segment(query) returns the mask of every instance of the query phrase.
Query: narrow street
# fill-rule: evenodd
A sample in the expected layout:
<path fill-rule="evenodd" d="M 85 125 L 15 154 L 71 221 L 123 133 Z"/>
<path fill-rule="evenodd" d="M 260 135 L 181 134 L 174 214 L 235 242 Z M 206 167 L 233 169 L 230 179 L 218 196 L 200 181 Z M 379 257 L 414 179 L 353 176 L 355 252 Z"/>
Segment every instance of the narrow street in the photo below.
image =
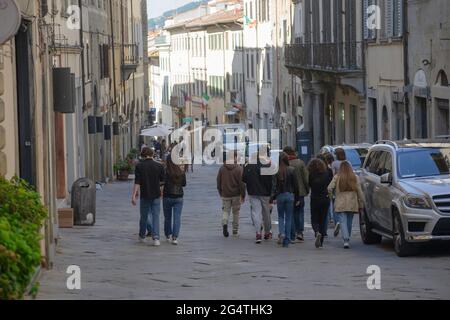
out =
<path fill-rule="evenodd" d="M 347 251 L 342 248 L 340 239 L 329 238 L 324 249 L 318 250 L 314 247 L 312 231 L 308 222 L 305 243 L 292 245 L 288 250 L 278 247 L 275 240 L 256 246 L 247 202 L 244 206 L 241 216 L 241 233 L 239 238 L 222 238 L 220 223 L 220 201 L 216 192 L 215 179 L 217 167 L 195 167 L 195 172 L 188 175 L 180 245 L 174 246 L 163 241 L 160 248 L 137 243 L 138 209 L 131 206 L 129 201 L 133 182 L 108 184 L 97 195 L 97 224 L 93 227 L 77 227 L 73 229 L 62 229 L 53 270 L 44 272 L 40 282 L 40 292 L 37 299 L 416 299 L 450 299 L 450 249 L 446 248 L 435 248 L 420 256 L 411 258 L 397 258 L 389 242 L 385 242 L 380 246 L 364 246 L 360 240 L 358 227 L 354 229 L 352 249 Z M 81 290 L 70 291 L 66 287 L 66 270 L 69 265 L 78 265 L 81 269 Z M 366 283 L 368 276 L 365 271 L 369 265 L 378 265 L 381 269 L 381 290 L 367 290 Z M 308 207 L 305 220 L 309 221 Z"/>

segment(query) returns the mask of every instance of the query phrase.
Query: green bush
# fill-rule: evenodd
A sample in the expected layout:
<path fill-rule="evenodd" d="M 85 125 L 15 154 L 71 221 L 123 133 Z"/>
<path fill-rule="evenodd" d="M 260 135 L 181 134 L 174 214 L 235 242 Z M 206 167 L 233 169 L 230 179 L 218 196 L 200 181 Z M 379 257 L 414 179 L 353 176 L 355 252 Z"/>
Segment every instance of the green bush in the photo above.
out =
<path fill-rule="evenodd" d="M 40 245 L 41 235 L 40 231 L 47 216 L 47 211 L 41 202 L 40 195 L 34 191 L 26 182 L 15 177 L 9 181 L 0 176 L 0 299 L 22 299 L 26 288 L 29 284 L 36 268 L 41 263 L 41 256 Z"/>

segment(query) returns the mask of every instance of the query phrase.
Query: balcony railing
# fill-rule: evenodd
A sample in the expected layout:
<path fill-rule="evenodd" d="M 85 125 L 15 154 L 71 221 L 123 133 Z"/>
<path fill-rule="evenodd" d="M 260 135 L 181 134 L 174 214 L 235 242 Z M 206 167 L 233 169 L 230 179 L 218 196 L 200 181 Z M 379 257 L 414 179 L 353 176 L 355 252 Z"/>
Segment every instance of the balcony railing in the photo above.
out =
<path fill-rule="evenodd" d="M 124 65 L 132 65 L 139 64 L 139 57 L 138 46 L 135 44 L 125 44 L 123 45 L 124 55 L 124 62 L 123 60 Z"/>
<path fill-rule="evenodd" d="M 314 43 L 292 44 L 286 46 L 285 55 L 286 67 L 291 68 L 306 69 L 315 70 L 338 73 L 342 73 L 358 71 L 362 70 L 362 42 L 346 42 L 344 43 Z"/>
<path fill-rule="evenodd" d="M 135 44 L 124 44 L 123 46 L 123 50 L 122 73 L 122 77 L 123 81 L 125 81 L 129 79 L 132 73 L 136 72 L 137 68 L 139 64 L 139 49 L 137 45 Z"/>

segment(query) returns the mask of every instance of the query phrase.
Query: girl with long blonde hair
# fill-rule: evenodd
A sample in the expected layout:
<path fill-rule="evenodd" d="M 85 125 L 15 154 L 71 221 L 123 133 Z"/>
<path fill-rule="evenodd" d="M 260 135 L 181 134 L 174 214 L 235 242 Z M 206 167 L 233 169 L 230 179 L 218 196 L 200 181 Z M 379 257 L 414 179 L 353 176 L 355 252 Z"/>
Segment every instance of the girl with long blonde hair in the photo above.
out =
<path fill-rule="evenodd" d="M 338 221 L 338 225 L 335 232 L 335 236 L 337 236 L 340 228 L 341 231 L 345 249 L 349 249 L 352 230 L 353 217 L 361 211 L 364 207 L 364 196 L 361 189 L 358 178 L 355 174 L 350 163 L 346 161 L 343 161 L 337 174 L 328 187 L 328 191 L 331 196 L 335 191 L 335 200 L 334 207 L 336 215 Z"/>

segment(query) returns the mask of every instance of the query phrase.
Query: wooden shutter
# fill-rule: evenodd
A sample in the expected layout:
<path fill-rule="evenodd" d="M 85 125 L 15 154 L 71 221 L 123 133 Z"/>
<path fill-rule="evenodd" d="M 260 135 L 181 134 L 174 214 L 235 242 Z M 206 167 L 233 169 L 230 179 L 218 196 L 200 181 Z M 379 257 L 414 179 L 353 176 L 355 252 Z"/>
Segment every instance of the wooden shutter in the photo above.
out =
<path fill-rule="evenodd" d="M 363 13 L 362 15 L 363 19 L 363 23 L 364 39 L 369 39 L 369 30 L 367 26 L 367 21 L 368 17 L 367 10 L 369 6 L 369 0 L 363 0 L 363 6 L 362 4 L 363 9 Z"/>
<path fill-rule="evenodd" d="M 385 0 L 385 8 L 384 12 L 385 20 L 385 26 L 384 35 L 389 38 L 391 38 L 394 36 L 393 27 L 394 19 L 393 15 L 394 9 L 394 0 Z"/>
<path fill-rule="evenodd" d="M 393 31 L 395 37 L 401 37 L 403 34 L 403 1 L 405 0 L 395 0 L 394 3 L 394 16 L 393 14 L 394 22 L 394 27 Z"/>

